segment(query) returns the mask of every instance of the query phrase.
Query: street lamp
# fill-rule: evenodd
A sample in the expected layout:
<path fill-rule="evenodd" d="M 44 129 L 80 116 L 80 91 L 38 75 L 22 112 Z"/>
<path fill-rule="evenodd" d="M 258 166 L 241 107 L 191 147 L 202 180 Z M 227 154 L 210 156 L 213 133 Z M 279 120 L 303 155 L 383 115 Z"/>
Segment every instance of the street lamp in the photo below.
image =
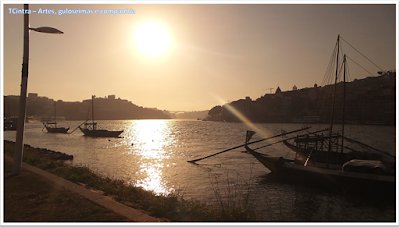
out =
<path fill-rule="evenodd" d="M 27 84 L 28 78 L 28 72 L 29 50 L 29 30 L 37 31 L 38 32 L 58 34 L 62 34 L 64 33 L 54 28 L 49 27 L 29 28 L 29 14 L 24 14 L 24 29 L 23 64 L 22 69 L 21 88 L 19 106 L 18 116 L 17 131 L 15 148 L 14 155 L 14 163 L 13 174 L 18 175 L 21 171 L 23 148 L 24 125 L 25 121 L 26 109 Z M 29 8 L 29 4 L 24 4 L 24 12 L 28 12 Z"/>

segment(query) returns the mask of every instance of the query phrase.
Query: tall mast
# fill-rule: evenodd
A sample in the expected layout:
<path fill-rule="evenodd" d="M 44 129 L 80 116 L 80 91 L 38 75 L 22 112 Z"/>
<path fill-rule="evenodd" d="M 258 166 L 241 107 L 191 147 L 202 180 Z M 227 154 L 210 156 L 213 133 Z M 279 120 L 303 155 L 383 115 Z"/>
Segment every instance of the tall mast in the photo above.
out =
<path fill-rule="evenodd" d="M 342 124 L 342 134 L 341 149 L 341 153 L 343 153 L 344 145 L 344 134 L 345 116 L 345 110 L 346 86 L 346 55 L 345 53 L 343 62 L 344 64 L 344 77 L 343 94 L 343 103 Z"/>
<path fill-rule="evenodd" d="M 54 118 L 55 122 L 56 123 L 57 123 L 56 112 L 56 102 L 54 102 L 54 114 L 55 120 Z M 54 125 L 57 127 L 57 124 Z"/>
<path fill-rule="evenodd" d="M 334 117 L 335 104 L 336 88 L 338 73 L 338 63 L 339 59 L 340 41 L 340 33 L 337 38 L 337 51 L 336 68 L 335 81 L 334 86 L 333 97 L 332 106 L 331 119 L 329 133 L 328 153 L 327 158 L 327 168 L 329 168 L 330 160 L 331 162 L 332 150 L 332 132 Z"/>
<path fill-rule="evenodd" d="M 92 94 L 92 118 L 93 126 L 92 124 L 93 127 L 93 131 L 95 128 L 94 113 L 94 97 Z"/>

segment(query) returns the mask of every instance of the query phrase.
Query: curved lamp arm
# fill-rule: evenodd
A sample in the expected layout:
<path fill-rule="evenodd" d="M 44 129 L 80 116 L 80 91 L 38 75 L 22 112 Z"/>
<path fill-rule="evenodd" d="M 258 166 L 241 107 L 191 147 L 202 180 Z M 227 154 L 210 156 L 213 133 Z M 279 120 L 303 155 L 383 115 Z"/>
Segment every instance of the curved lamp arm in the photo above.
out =
<path fill-rule="evenodd" d="M 30 28 L 28 29 L 33 30 L 37 32 L 48 33 L 59 34 L 63 34 L 63 32 L 55 28 L 49 27 L 40 27 L 38 28 Z"/>

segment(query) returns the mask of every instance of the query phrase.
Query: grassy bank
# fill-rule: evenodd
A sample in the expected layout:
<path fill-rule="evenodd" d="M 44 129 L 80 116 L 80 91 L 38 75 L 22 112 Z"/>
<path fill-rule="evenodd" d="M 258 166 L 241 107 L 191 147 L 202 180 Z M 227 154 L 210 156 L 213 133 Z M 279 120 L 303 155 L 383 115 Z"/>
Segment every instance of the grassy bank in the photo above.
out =
<path fill-rule="evenodd" d="M 18 176 L 12 176 L 12 172 L 13 166 L 11 162 L 5 161 L 4 166 L 4 177 L 5 181 L 4 188 L 4 222 L 127 222 L 132 221 L 127 218 L 97 204 L 83 197 L 64 188 L 58 186 L 51 181 L 44 178 L 29 171 L 23 169 Z"/>
<path fill-rule="evenodd" d="M 72 166 L 67 164 L 62 160 L 56 160 L 47 156 L 40 155 L 42 149 L 33 148 L 25 145 L 23 157 L 24 162 L 42 169 L 68 180 L 99 191 L 104 195 L 112 197 L 115 200 L 128 206 L 146 211 L 151 215 L 160 218 L 165 218 L 171 221 L 223 221 L 227 222 L 234 221 L 257 221 L 253 208 L 246 203 L 235 203 L 232 207 L 232 201 L 222 201 L 217 193 L 216 197 L 218 198 L 218 205 L 213 206 L 196 200 L 184 200 L 181 196 L 172 194 L 166 197 L 162 196 L 158 196 L 153 193 L 140 188 L 125 184 L 123 181 L 100 177 L 88 168 Z M 13 157 L 14 147 L 14 143 L 9 141 L 4 141 L 4 152 Z"/>

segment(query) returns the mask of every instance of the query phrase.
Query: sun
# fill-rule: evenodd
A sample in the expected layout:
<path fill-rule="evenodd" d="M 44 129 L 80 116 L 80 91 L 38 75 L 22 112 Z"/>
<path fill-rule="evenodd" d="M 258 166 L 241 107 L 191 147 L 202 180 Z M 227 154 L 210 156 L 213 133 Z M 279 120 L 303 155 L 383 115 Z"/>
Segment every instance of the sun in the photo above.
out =
<path fill-rule="evenodd" d="M 162 54 L 167 50 L 170 45 L 170 40 L 168 32 L 165 27 L 160 24 L 153 22 L 147 22 L 140 25 L 137 29 L 135 33 L 135 43 L 139 50 L 144 54 L 151 57 L 158 56 Z"/>

